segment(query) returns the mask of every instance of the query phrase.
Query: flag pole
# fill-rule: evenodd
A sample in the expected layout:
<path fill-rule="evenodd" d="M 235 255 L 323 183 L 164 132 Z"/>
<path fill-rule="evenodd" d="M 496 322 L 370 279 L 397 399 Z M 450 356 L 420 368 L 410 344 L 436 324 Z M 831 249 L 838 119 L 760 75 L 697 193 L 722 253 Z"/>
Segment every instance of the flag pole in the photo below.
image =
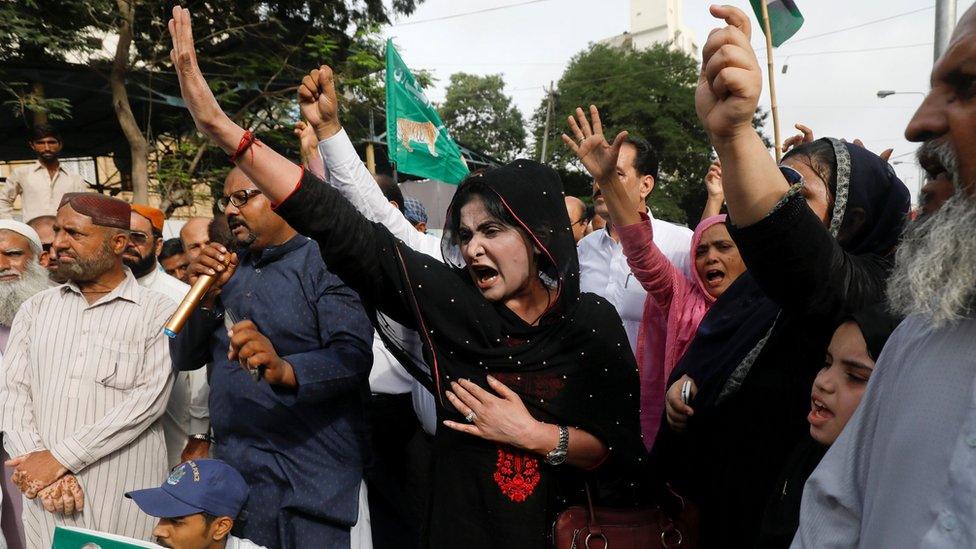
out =
<path fill-rule="evenodd" d="M 766 46 L 767 58 L 767 69 L 769 84 L 771 108 L 773 120 L 774 134 L 774 148 L 777 163 L 780 162 L 782 155 L 779 118 L 775 82 L 775 76 L 773 56 L 772 36 L 771 31 L 767 4 L 767 0 L 760 0 Z"/>

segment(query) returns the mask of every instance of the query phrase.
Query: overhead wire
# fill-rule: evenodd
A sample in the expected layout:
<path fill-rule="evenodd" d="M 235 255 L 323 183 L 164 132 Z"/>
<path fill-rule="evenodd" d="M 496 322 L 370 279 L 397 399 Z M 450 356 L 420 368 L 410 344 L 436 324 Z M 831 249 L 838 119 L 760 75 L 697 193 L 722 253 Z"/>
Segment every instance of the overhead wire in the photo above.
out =
<path fill-rule="evenodd" d="M 498 6 L 465 12 L 458 13 L 425 19 L 391 24 L 392 27 L 401 27 L 451 19 L 512 8 L 533 4 L 551 1 L 552 0 L 529 0 L 522 2 Z"/>

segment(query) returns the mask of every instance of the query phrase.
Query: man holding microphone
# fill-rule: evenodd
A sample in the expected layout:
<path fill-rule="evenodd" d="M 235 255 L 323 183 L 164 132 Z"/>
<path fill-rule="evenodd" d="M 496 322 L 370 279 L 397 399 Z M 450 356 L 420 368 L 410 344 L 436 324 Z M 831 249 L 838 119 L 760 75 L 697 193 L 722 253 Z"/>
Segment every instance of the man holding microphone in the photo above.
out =
<path fill-rule="evenodd" d="M 202 275 L 214 275 L 214 283 L 172 343 L 173 362 L 182 370 L 192 370 L 212 362 L 210 416 L 215 440 L 213 454 L 236 468 L 250 485 L 251 495 L 246 509 L 248 520 L 235 526 L 234 534 L 268 547 L 349 547 L 351 526 L 357 522 L 366 440 L 364 410 L 369 396 L 368 377 L 371 360 L 372 329 L 357 295 L 326 269 L 315 243 L 297 233 L 272 211 L 270 202 L 239 169 L 229 172 L 219 206 L 226 214 L 235 241 L 236 253 L 215 242 L 204 247 L 188 267 L 191 285 Z"/>

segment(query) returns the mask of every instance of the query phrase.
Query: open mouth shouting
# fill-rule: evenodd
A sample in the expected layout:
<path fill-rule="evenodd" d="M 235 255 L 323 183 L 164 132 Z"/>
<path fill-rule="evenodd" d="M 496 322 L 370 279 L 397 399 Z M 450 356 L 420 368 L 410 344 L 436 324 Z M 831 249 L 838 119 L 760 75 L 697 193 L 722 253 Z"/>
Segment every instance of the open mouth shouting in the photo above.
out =
<path fill-rule="evenodd" d="M 708 288 L 715 288 L 720 287 L 726 278 L 726 274 L 724 270 L 718 267 L 713 267 L 706 270 L 704 274 L 705 283 Z"/>
<path fill-rule="evenodd" d="M 815 397 L 811 397 L 811 410 L 807 418 L 809 424 L 816 428 L 822 427 L 829 421 L 834 418 L 835 414 L 819 399 Z"/>
<path fill-rule="evenodd" d="M 492 287 L 498 278 L 498 272 L 496 269 L 482 265 L 472 265 L 469 269 L 476 284 L 481 291 L 484 291 Z"/>

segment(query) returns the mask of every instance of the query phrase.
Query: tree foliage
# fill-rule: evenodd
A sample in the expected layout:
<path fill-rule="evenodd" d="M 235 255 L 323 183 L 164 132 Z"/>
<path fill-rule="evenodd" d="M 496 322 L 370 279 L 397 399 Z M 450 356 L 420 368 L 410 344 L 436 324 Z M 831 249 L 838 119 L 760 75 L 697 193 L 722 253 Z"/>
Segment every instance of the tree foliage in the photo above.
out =
<path fill-rule="evenodd" d="M 463 73 L 452 74 L 444 102 L 440 107 L 440 115 L 454 138 L 465 146 L 503 161 L 513 160 L 525 152 L 526 133 L 522 114 L 512 103 L 511 98 L 504 94 L 504 80 L 500 74 L 481 76 Z"/>
<path fill-rule="evenodd" d="M 241 125 L 254 129 L 264 140 L 297 156 L 298 145 L 290 130 L 299 117 L 294 101 L 297 85 L 309 70 L 325 63 L 332 66 L 342 87 L 345 126 L 354 139 L 368 136 L 368 112 L 383 104 L 383 43 L 377 31 L 395 15 L 411 13 L 424 0 L 222 0 L 190 0 L 181 3 L 191 11 L 200 64 L 223 108 Z M 12 24 L 0 25 L 0 60 L 69 61 L 100 50 L 105 38 L 113 36 L 119 27 L 119 10 L 116 0 L 22 0 L 0 3 L 0 19 Z M 224 155 L 197 134 L 187 113 L 179 111 L 161 122 L 140 121 L 141 130 L 150 142 L 150 169 L 157 177 L 156 186 L 169 210 L 193 203 L 192 185 L 207 181 L 217 188 L 227 164 Z M 180 106 L 178 83 L 169 58 L 170 40 L 167 29 L 173 3 L 143 0 L 129 0 L 136 3 L 127 87 L 139 86 L 141 94 L 159 97 Z M 110 54 L 84 60 L 93 71 L 109 74 Z M 9 108 L 34 105 L 21 98 L 16 105 L 8 101 Z M 128 166 L 126 158 L 117 158 L 117 164 Z"/>
<path fill-rule="evenodd" d="M 645 51 L 625 51 L 602 44 L 595 44 L 574 56 L 561 77 L 550 123 L 548 162 L 567 175 L 582 169 L 572 152 L 561 142 L 560 134 L 568 131 L 566 119 L 578 105 L 585 109 L 591 104 L 598 105 L 608 140 L 624 129 L 648 140 L 658 155 L 660 162 L 659 177 L 647 203 L 656 217 L 679 223 L 693 223 L 699 218 L 706 197 L 702 181 L 713 156 L 706 134 L 696 115 L 694 97 L 699 75 L 699 63 L 688 54 L 673 50 L 666 44 L 658 44 Z M 546 101 L 544 100 L 533 116 L 536 155 L 540 151 L 546 116 Z M 577 182 L 569 191 L 588 195 L 588 189 Z M 761 125 L 763 116 L 759 115 L 756 122 Z M 574 182 L 580 177 L 567 177 Z"/>

